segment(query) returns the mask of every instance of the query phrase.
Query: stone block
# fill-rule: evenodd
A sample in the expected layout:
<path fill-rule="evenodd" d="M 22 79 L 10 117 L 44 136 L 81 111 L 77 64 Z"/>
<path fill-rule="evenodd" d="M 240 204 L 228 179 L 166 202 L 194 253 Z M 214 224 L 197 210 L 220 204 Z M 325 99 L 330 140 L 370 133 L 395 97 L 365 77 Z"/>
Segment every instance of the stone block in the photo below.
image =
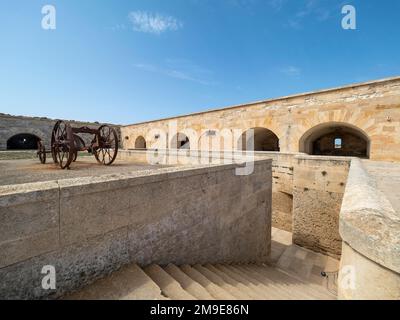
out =
<path fill-rule="evenodd" d="M 11 264 L 54 250 L 59 246 L 59 194 L 58 185 L 54 182 L 46 182 L 48 183 L 25 184 L 26 185 L 0 187 L 0 267 L 4 267 Z"/>

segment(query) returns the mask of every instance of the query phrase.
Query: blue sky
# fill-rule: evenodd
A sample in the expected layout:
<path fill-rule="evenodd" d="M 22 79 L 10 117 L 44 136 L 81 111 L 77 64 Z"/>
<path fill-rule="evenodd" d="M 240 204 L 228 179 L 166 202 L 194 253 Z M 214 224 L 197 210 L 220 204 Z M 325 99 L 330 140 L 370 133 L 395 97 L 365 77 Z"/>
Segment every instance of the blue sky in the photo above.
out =
<path fill-rule="evenodd" d="M 391 76 L 400 75 L 400 0 L 368 0 L 350 1 L 322 0 L 82 0 L 0 0 L 0 112 L 4 113 L 127 124 L 314 90 Z M 357 10 L 357 30 L 343 30 L 341 7 L 346 4 L 354 5 Z M 57 11 L 56 30 L 41 29 L 42 7 L 47 4 L 54 5 Z"/>

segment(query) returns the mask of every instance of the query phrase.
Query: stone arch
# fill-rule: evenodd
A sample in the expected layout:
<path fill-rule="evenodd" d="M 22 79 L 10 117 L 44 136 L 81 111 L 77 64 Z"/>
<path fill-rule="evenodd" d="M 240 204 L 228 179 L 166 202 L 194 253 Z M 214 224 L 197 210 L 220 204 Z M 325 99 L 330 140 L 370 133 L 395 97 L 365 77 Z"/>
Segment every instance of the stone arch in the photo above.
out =
<path fill-rule="evenodd" d="M 138 136 L 135 141 L 135 149 L 147 149 L 146 141 L 144 137 L 142 136 Z"/>
<path fill-rule="evenodd" d="M 242 134 L 238 141 L 238 150 L 247 150 L 247 145 L 250 140 L 254 138 L 254 151 L 273 151 L 278 152 L 280 151 L 279 138 L 274 132 L 266 128 L 262 127 L 256 127 L 247 130 Z"/>
<path fill-rule="evenodd" d="M 198 139 L 198 143 L 199 149 L 203 150 L 212 151 L 230 151 L 234 149 L 232 144 L 233 140 L 233 132 L 229 129 L 225 128 L 221 130 L 214 129 L 202 131 L 200 138 Z"/>
<path fill-rule="evenodd" d="M 37 149 L 37 144 L 39 140 L 41 140 L 37 135 L 29 133 L 20 133 L 14 135 L 8 139 L 6 144 L 7 146 L 7 150 L 32 150 Z"/>
<path fill-rule="evenodd" d="M 179 132 L 173 136 L 170 142 L 170 145 L 172 149 L 190 149 L 190 141 L 189 137 L 185 134 L 181 132 Z"/>
<path fill-rule="evenodd" d="M 299 140 L 299 151 L 302 152 L 313 155 L 338 156 L 350 156 L 364 158 L 370 158 L 370 138 L 366 132 L 357 126 L 348 123 L 340 122 L 326 122 L 315 126 L 305 132 Z"/>

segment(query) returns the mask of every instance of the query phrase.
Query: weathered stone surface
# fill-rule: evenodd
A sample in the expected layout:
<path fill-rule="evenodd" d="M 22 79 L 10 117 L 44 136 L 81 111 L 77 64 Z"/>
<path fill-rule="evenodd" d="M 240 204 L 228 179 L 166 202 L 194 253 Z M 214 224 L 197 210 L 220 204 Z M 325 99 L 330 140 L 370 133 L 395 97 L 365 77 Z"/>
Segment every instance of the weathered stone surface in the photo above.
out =
<path fill-rule="evenodd" d="M 155 169 L 165 167 L 160 165 L 153 165 L 142 163 L 137 163 L 118 160 L 114 162 L 112 166 L 103 166 L 98 164 L 94 157 L 88 154 L 88 156 L 79 156 L 77 161 L 73 163 L 71 170 L 61 170 L 52 160 L 49 153 L 46 164 L 41 164 L 36 156 L 34 159 L 8 160 L 0 160 L 0 186 L 15 185 L 21 185 L 13 188 L 22 188 L 22 184 L 70 179 L 103 175 L 122 174 L 131 173 L 137 171 L 152 171 Z M 0 151 L 0 154 L 13 154 L 16 152 L 10 151 Z M 30 151 L 33 155 L 36 151 Z"/>
<path fill-rule="evenodd" d="M 351 165 L 347 184 L 340 215 L 340 233 L 343 240 L 343 249 L 339 274 L 339 298 L 351 300 L 368 299 L 387 299 L 400 300 L 400 214 L 398 210 L 400 204 L 397 191 L 400 185 L 400 171 L 398 165 L 386 163 L 376 163 L 368 161 L 362 162 L 358 159 L 353 159 Z"/>
<path fill-rule="evenodd" d="M 339 215 L 350 163 L 350 158 L 321 157 L 309 156 L 295 156 L 297 162 L 294 169 L 293 218 L 293 242 L 297 244 L 318 252 L 332 255 L 334 257 L 339 257 L 341 253 L 341 244 L 342 240 L 339 233 Z"/>
<path fill-rule="evenodd" d="M 99 280 L 77 292 L 62 298 L 66 300 L 165 300 L 166 298 L 161 294 L 161 290 L 145 272 L 141 268 L 134 264 L 122 267 L 122 268 L 106 277 Z"/>
<path fill-rule="evenodd" d="M 126 245 L 127 229 L 120 229 L 110 233 L 91 239 L 84 243 L 76 243 L 73 245 L 64 247 L 50 253 L 39 255 L 30 259 L 0 269 L 0 299 L 33 299 L 56 298 L 66 293 L 86 285 L 100 277 L 108 274 L 129 262 Z M 42 280 L 45 275 L 41 273 L 43 267 L 48 265 L 54 266 L 56 273 L 56 290 L 44 290 L 42 287 Z"/>
<path fill-rule="evenodd" d="M 59 217 L 59 193 L 58 184 L 54 182 L 26 184 L 21 186 L 6 186 L 0 187 L 0 268 L 14 263 L 28 259 L 37 255 L 52 251 L 57 249 L 59 245 L 59 231 L 58 227 Z"/>
<path fill-rule="evenodd" d="M 338 281 L 338 298 L 344 300 L 400 300 L 400 274 L 384 267 L 363 255 L 344 242 Z"/>
<path fill-rule="evenodd" d="M 272 192 L 272 223 L 274 227 L 291 232 L 292 230 L 292 226 L 293 220 L 292 222 L 293 202 L 293 195 L 281 192 Z"/>
<path fill-rule="evenodd" d="M 340 214 L 340 233 L 344 241 L 361 254 L 381 265 L 400 274 L 400 213 L 395 211 L 392 204 L 378 187 L 375 179 L 368 174 L 360 160 L 354 159 L 351 164 L 351 168 Z M 393 176 L 387 183 L 392 183 L 393 189 L 385 192 L 397 192 L 398 181 L 396 185 L 396 171 L 392 171 Z"/>
<path fill-rule="evenodd" d="M 257 159 L 272 159 L 272 221 L 275 227 L 290 231 L 292 230 L 293 184 L 293 170 L 294 157 L 299 153 L 262 152 L 255 152 L 250 161 Z M 181 164 L 180 158 L 189 157 L 192 163 L 199 163 L 199 152 L 196 150 L 177 150 L 166 149 L 162 150 L 158 150 L 157 154 L 163 154 L 162 161 L 158 164 L 177 164 L 170 161 L 174 160 L 176 156 L 179 158 L 177 162 Z M 228 153 L 224 152 L 212 151 L 207 159 L 207 163 L 212 164 L 215 160 L 219 160 L 216 164 L 222 164 L 226 161 L 230 162 L 233 161 L 238 162 L 247 160 L 248 153 L 244 152 Z M 122 160 L 134 163 L 148 163 L 148 157 L 149 153 L 145 150 L 121 150 L 117 156 Z M 249 183 L 235 184 L 236 188 L 241 188 L 244 193 L 256 191 L 258 187 L 264 185 L 263 177 L 260 177 L 255 184 Z M 217 179 L 224 179 L 224 177 L 220 177 Z M 211 183 L 207 182 L 208 186 Z"/>

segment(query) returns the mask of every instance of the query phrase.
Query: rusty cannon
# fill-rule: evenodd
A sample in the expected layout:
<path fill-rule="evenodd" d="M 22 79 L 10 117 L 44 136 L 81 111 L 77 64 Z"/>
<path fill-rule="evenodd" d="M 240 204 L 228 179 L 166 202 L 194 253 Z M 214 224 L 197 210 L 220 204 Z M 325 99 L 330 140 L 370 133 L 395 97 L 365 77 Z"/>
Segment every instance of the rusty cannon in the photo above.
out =
<path fill-rule="evenodd" d="M 51 138 L 51 147 L 50 151 L 46 151 L 45 147 L 42 141 L 38 141 L 38 146 L 37 155 L 41 163 L 46 163 L 47 154 L 51 154 L 54 163 L 59 165 L 63 169 L 69 169 L 71 163 L 76 161 L 78 156 L 78 152 L 82 152 L 86 151 L 94 155 L 98 163 L 105 165 L 111 165 L 115 160 L 117 156 L 119 142 L 117 132 L 114 128 L 108 125 L 101 125 L 98 129 L 94 129 L 87 127 L 83 127 L 75 128 L 65 121 L 59 120 L 56 123 L 52 131 Z M 78 134 L 88 134 L 93 135 L 90 145 L 86 147 L 84 139 Z"/>

